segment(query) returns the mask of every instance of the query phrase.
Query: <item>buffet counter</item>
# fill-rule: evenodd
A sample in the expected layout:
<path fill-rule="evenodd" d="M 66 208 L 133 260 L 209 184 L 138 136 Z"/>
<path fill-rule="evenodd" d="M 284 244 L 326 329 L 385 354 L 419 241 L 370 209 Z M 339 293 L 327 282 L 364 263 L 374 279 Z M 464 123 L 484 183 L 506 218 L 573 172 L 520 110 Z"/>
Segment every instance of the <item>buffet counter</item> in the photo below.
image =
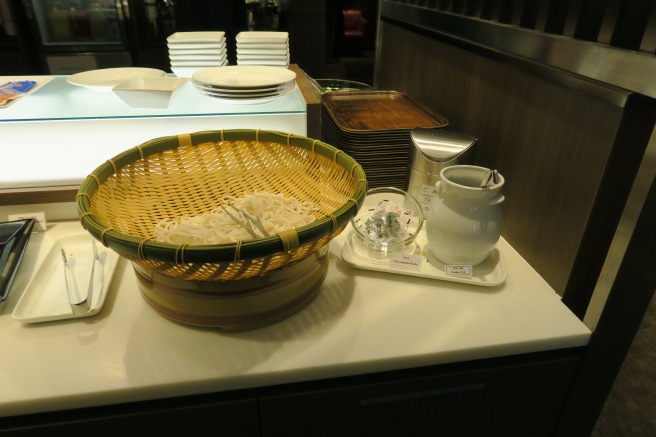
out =
<path fill-rule="evenodd" d="M 131 109 L 114 95 L 95 92 L 68 84 L 65 77 L 49 77 L 38 90 L 0 111 L 3 156 L 0 174 L 0 219 L 12 214 L 43 212 L 48 222 L 32 235 L 8 299 L 0 304 L 0 349 L 0 433 L 29 429 L 67 432 L 78 423 L 79 435 L 131 432 L 135 424 L 148 423 L 148 432 L 183 432 L 200 421 L 221 423 L 226 435 L 364 435 L 379 427 L 384 434 L 394 426 L 403 427 L 403 433 L 417 435 L 408 426 L 425 433 L 437 420 L 442 428 L 462 429 L 464 425 L 504 431 L 510 426 L 520 429 L 515 435 L 527 435 L 524 430 L 552 428 L 579 361 L 579 354 L 592 332 L 562 303 L 559 296 L 502 237 L 498 247 L 503 259 L 502 279 L 494 284 L 466 283 L 356 268 L 342 252 L 348 243 L 350 226 L 330 243 L 327 275 L 314 301 L 293 316 L 265 327 L 240 333 L 182 325 L 160 315 L 142 298 L 131 263 L 119 258 L 101 309 L 92 316 L 50 321 L 27 319 L 22 298 L 41 291 L 40 267 L 58 253 L 54 248 L 63 237 L 88 236 L 79 223 L 73 199 L 81 181 L 106 159 L 152 138 L 196 131 L 239 128 L 278 130 L 304 136 L 318 113 L 317 99 L 301 80 L 297 91 L 269 104 L 240 106 L 224 104 L 189 90 L 179 105 L 163 111 Z M 448 413 L 456 407 L 461 415 Z"/>
<path fill-rule="evenodd" d="M 156 313 L 141 297 L 131 264 L 121 259 L 101 311 L 93 317 L 38 323 L 23 323 L 11 317 L 16 304 L 57 238 L 84 231 L 77 221 L 50 223 L 46 231 L 33 233 L 8 300 L 0 308 L 0 323 L 2 358 L 0 365 L 0 416 L 7 416 L 226 391 L 340 377 L 585 346 L 591 333 L 561 302 L 559 297 L 502 238 L 499 245 L 505 260 L 507 278 L 504 284 L 491 287 L 464 284 L 355 269 L 342 260 L 341 253 L 349 228 L 331 242 L 328 274 L 315 301 L 292 317 L 261 329 L 235 333 L 197 328 L 173 322 Z"/>

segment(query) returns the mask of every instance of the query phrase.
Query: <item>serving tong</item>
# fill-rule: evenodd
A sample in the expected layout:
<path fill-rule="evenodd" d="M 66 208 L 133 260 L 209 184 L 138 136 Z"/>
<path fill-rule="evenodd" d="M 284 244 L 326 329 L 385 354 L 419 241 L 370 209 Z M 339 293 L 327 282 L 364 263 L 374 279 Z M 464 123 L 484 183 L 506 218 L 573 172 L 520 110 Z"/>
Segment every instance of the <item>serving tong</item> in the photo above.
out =
<path fill-rule="evenodd" d="M 89 313 L 92 309 L 91 307 L 92 303 L 94 282 L 95 280 L 95 269 L 96 263 L 100 261 L 97 246 L 95 240 L 92 240 L 93 258 L 89 280 L 87 288 L 87 292 L 83 297 L 77 292 L 78 288 L 75 279 L 75 275 L 72 267 L 67 257 L 64 249 L 60 248 L 63 264 L 64 262 L 64 277 L 69 303 L 75 312 L 78 308 Z"/>
<path fill-rule="evenodd" d="M 242 219 L 233 214 L 224 206 L 220 205 L 224 211 L 232 220 L 243 228 L 255 239 L 272 236 L 265 228 L 260 218 L 256 216 L 254 216 L 231 204 L 227 205 L 234 210 L 244 218 Z M 260 233 L 256 232 L 256 228 Z"/>

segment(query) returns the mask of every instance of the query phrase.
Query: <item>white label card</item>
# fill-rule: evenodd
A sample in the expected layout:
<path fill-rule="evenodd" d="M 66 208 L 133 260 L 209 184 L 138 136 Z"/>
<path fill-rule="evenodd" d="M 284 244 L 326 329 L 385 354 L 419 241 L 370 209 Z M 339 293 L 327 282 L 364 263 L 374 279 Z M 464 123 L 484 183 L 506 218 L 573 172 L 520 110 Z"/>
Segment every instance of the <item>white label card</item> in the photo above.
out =
<path fill-rule="evenodd" d="M 422 257 L 418 255 L 409 255 L 400 253 L 396 253 L 391 256 L 390 261 L 390 265 L 395 267 L 399 267 L 408 268 L 414 270 L 419 270 L 422 262 Z"/>
<path fill-rule="evenodd" d="M 473 274 L 473 269 L 471 265 L 445 265 L 445 273 L 447 276 L 460 277 L 464 277 L 471 278 Z"/>
<path fill-rule="evenodd" d="M 419 199 L 417 199 L 422 207 L 423 212 L 427 214 L 429 210 L 431 203 L 436 196 L 438 191 L 435 185 L 422 185 L 422 190 L 421 195 Z"/>

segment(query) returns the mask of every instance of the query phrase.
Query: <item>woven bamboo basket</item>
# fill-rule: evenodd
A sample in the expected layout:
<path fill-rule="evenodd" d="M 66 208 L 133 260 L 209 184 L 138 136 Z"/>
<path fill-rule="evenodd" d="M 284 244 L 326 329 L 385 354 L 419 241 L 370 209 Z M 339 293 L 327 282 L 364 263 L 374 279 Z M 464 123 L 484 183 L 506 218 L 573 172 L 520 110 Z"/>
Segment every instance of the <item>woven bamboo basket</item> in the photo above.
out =
<path fill-rule="evenodd" d="M 323 142 L 286 133 L 260 130 L 225 130 L 200 132 L 153 139 L 120 154 L 96 168 L 82 183 L 76 199 L 79 216 L 83 227 L 99 241 L 142 269 L 174 278 L 195 281 L 227 281 L 256 277 L 303 259 L 326 244 L 343 230 L 362 205 L 367 188 L 366 177 L 362 167 L 347 154 Z M 223 195 L 240 196 L 253 191 L 275 192 L 304 201 L 312 202 L 317 209 L 315 222 L 290 231 L 264 238 L 214 245 L 175 245 L 155 241 L 153 234 L 155 225 L 163 219 L 204 214 L 217 207 Z"/>

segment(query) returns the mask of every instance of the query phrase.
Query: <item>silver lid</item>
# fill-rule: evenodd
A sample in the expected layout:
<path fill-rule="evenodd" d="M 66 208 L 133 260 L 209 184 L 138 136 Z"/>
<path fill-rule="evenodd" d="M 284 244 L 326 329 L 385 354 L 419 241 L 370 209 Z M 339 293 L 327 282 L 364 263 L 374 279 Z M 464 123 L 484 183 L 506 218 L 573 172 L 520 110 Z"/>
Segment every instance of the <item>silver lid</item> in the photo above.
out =
<path fill-rule="evenodd" d="M 477 142 L 477 137 L 467 134 L 440 129 L 430 128 L 416 128 L 411 130 L 410 134 L 412 142 L 414 146 L 409 148 L 410 167 L 424 167 L 430 163 L 441 164 L 453 160 L 470 148 Z"/>

